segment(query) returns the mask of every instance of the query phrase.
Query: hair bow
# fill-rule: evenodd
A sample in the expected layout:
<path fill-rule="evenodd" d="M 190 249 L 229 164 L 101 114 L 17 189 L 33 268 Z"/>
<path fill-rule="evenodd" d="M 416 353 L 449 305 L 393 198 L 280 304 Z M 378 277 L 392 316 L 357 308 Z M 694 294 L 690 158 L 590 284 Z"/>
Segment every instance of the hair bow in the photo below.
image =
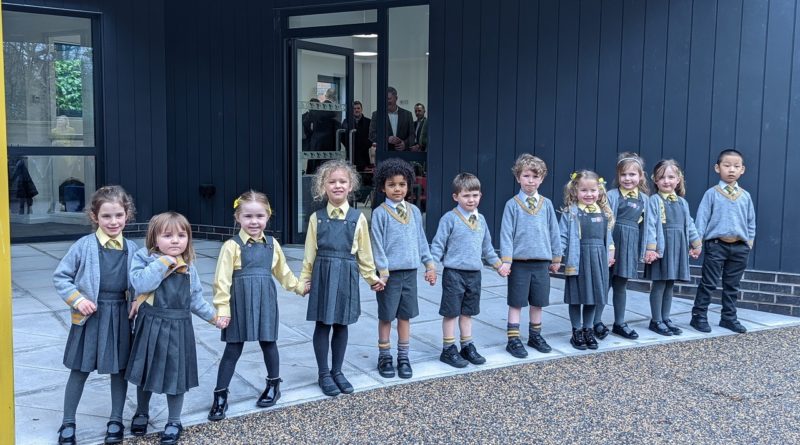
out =
<path fill-rule="evenodd" d="M 577 172 L 573 172 L 572 174 L 571 172 L 570 179 L 574 181 L 577 178 L 578 174 Z"/>
<path fill-rule="evenodd" d="M 233 203 L 233 208 L 236 209 L 240 205 L 241 201 L 241 199 L 240 198 L 236 198 Z"/>

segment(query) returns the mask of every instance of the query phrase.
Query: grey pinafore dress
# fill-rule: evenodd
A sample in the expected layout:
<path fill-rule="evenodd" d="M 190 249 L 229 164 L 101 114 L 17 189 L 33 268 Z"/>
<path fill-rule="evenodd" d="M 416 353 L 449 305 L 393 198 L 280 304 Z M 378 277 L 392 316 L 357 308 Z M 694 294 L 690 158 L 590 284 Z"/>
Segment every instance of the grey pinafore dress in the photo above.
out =
<path fill-rule="evenodd" d="M 638 266 L 641 255 L 641 226 L 639 222 L 644 212 L 644 202 L 640 197 L 632 198 L 626 198 L 621 195 L 616 215 L 613 237 L 615 248 L 615 263 L 612 267 L 611 275 L 626 278 L 638 278 Z"/>
<path fill-rule="evenodd" d="M 360 315 L 360 298 L 358 280 L 359 275 L 355 255 L 351 253 L 357 224 L 360 213 L 352 208 L 348 210 L 345 219 L 340 220 L 330 219 L 325 208 L 314 213 L 317 220 L 317 253 L 312 271 L 312 280 L 307 313 L 307 321 L 317 321 L 327 324 L 338 324 L 347 325 L 355 323 Z"/>
<path fill-rule="evenodd" d="M 669 280 L 690 281 L 690 274 L 688 253 L 689 245 L 685 231 L 685 222 L 684 206 L 680 199 L 674 202 L 665 199 L 659 194 L 654 194 L 651 199 L 658 199 L 662 201 L 666 218 L 666 223 L 661 223 L 664 231 L 664 251 L 662 257 L 651 264 L 645 266 L 645 278 L 652 280 Z M 653 218 L 660 218 L 660 215 L 654 215 Z"/>
<path fill-rule="evenodd" d="M 604 213 L 586 213 L 578 208 L 577 215 L 580 226 L 581 237 L 580 242 L 580 259 L 578 275 L 567 276 L 565 282 L 564 303 L 569 304 L 582 304 L 593 305 L 606 303 L 608 288 L 608 256 L 606 242 L 607 227 L 608 221 Z"/>
<path fill-rule="evenodd" d="M 83 325 L 72 324 L 68 337 L 64 354 L 63 363 L 67 368 L 84 372 L 96 371 L 101 374 L 115 374 L 125 370 L 128 362 L 131 339 L 131 329 L 128 317 L 126 294 L 128 287 L 128 248 L 126 240 L 122 250 L 106 249 L 98 242 L 100 273 L 99 291 L 96 312 L 87 318 Z"/>
<path fill-rule="evenodd" d="M 191 388 L 198 386 L 198 377 L 195 339 L 192 325 L 190 307 L 191 297 L 190 274 L 175 272 L 166 277 L 155 291 L 152 306 L 146 302 L 141 304 L 137 315 L 135 333 L 126 379 L 146 391 L 173 395 L 185 393 Z"/>
<path fill-rule="evenodd" d="M 272 236 L 266 236 L 266 243 L 244 243 L 238 235 L 231 238 L 239 245 L 241 252 L 241 269 L 234 270 L 231 289 L 231 316 L 230 325 L 221 331 L 221 341 L 235 343 L 249 341 L 265 341 L 274 342 L 278 339 L 279 317 L 277 301 L 277 290 L 272 277 L 272 263 L 274 251 L 273 240 Z"/>

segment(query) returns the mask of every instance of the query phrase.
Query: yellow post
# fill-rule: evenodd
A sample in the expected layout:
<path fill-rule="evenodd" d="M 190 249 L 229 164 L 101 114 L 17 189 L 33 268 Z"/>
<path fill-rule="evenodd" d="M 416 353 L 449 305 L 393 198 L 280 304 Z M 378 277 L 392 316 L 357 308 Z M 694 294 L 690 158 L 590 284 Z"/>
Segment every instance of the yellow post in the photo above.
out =
<path fill-rule="evenodd" d="M 0 83 L 0 444 L 15 444 L 15 416 L 12 320 L 10 225 L 9 220 L 9 189 L 8 184 L 5 92 L 3 51 L 0 50 L 0 75 L 2 79 Z M 0 20 L 0 49 L 3 45 L 2 20 Z"/>

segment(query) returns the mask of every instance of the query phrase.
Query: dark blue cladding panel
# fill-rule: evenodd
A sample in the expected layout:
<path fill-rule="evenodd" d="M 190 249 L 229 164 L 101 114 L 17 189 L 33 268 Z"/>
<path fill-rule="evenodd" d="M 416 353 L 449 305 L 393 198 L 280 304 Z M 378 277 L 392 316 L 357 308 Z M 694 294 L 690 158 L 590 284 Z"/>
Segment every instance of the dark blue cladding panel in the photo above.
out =
<path fill-rule="evenodd" d="M 692 0 L 672 0 L 669 4 L 669 14 L 668 23 L 663 126 L 663 141 L 661 152 L 645 159 L 648 170 L 661 158 L 667 153 L 685 153 L 687 129 L 688 88 L 689 84 L 692 12 Z"/>
<path fill-rule="evenodd" d="M 598 79 L 597 117 L 596 142 L 597 150 L 595 154 L 597 169 L 603 172 L 609 179 L 613 176 L 615 168 L 615 156 L 611 154 L 621 150 L 618 144 L 618 133 L 619 123 L 621 46 L 623 29 L 622 22 L 623 0 L 611 0 L 603 3 L 600 33 L 600 49 Z"/>
<path fill-rule="evenodd" d="M 579 4 L 577 0 L 559 1 L 559 10 L 558 21 L 559 25 L 558 36 L 557 78 L 556 89 L 557 98 L 556 105 L 554 170 L 559 178 L 567 178 L 564 174 L 578 168 L 593 168 L 593 157 L 583 156 L 579 159 L 575 158 L 578 56 L 578 44 Z"/>
<path fill-rule="evenodd" d="M 580 2 L 579 20 L 580 26 L 578 48 L 578 65 L 577 84 L 575 148 L 576 167 L 588 162 L 595 169 L 601 168 L 594 156 L 597 152 L 598 89 L 600 48 L 601 12 L 601 2 Z"/>
<path fill-rule="evenodd" d="M 620 96 L 619 127 L 619 150 L 638 150 L 640 145 L 642 82 L 646 2 L 635 0 L 625 0 L 623 8 L 623 27 L 622 34 Z"/>
<path fill-rule="evenodd" d="M 570 167 L 564 167 L 560 171 L 555 168 L 555 122 L 557 73 L 558 41 L 558 0 L 541 0 L 539 4 L 539 15 L 538 22 L 528 23 L 532 26 L 536 23 L 538 29 L 537 40 L 537 59 L 535 127 L 535 154 L 544 160 L 547 164 L 550 172 L 544 183 L 544 190 L 553 190 L 553 196 L 559 195 L 563 184 L 562 177 Z"/>
<path fill-rule="evenodd" d="M 659 158 L 662 151 L 664 120 L 668 25 L 669 13 L 667 2 L 647 2 L 645 25 L 642 85 L 641 133 L 638 151 L 644 158 L 652 163 Z"/>
<path fill-rule="evenodd" d="M 460 87 L 462 91 L 474 92 L 479 91 L 480 83 L 480 72 L 481 64 L 474 63 L 475 57 L 481 55 L 481 2 L 477 0 L 465 0 L 463 12 L 461 46 L 461 59 L 462 63 Z M 481 115 L 480 103 L 473 94 L 468 94 L 466 100 L 462 100 L 461 113 L 461 121 L 459 126 L 463 128 L 460 147 L 462 169 L 477 174 L 478 167 L 479 137 L 480 125 L 474 125 L 475 117 Z"/>

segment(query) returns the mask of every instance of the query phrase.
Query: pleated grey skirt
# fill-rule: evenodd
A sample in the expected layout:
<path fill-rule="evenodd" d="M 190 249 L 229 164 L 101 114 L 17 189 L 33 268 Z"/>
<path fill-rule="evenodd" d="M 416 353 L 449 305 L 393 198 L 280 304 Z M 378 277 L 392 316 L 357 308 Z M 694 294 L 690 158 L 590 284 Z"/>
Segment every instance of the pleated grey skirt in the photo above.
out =
<path fill-rule="evenodd" d="M 645 278 L 652 280 L 665 280 L 690 281 L 690 273 L 688 251 L 689 245 L 682 227 L 671 227 L 667 225 L 664 230 L 665 234 L 665 245 L 663 257 L 650 264 L 645 266 Z"/>
<path fill-rule="evenodd" d="M 191 320 L 191 312 L 187 309 L 173 309 L 155 308 L 145 303 L 140 307 L 136 323 L 136 330 L 129 363 L 125 377 L 131 383 L 141 387 L 146 391 L 173 395 L 185 393 L 191 388 L 198 386 L 198 376 L 195 338 Z"/>
<path fill-rule="evenodd" d="M 612 266 L 611 275 L 630 279 L 639 277 L 638 268 L 641 254 L 640 233 L 638 225 L 633 225 L 624 222 L 618 221 L 614 228 L 613 237 L 615 248 L 615 264 Z"/>
<path fill-rule="evenodd" d="M 340 324 L 347 325 L 355 323 L 360 315 L 360 297 L 358 283 L 358 269 L 355 260 L 325 256 L 317 256 L 312 273 L 312 280 L 307 312 L 307 321 L 317 321 L 327 324 Z"/>
<path fill-rule="evenodd" d="M 221 340 L 227 342 L 266 341 L 277 341 L 279 326 L 279 314 L 276 295 L 277 291 L 270 275 L 247 275 L 239 277 L 235 277 L 231 287 L 231 316 L 230 325 L 225 329 L 221 331 Z"/>
<path fill-rule="evenodd" d="M 101 374 L 115 374 L 126 368 L 129 356 L 131 340 L 131 331 L 126 302 L 123 298 L 119 300 L 100 300 L 97 305 L 97 311 L 87 319 L 83 325 L 72 325 L 69 332 L 63 359 L 63 363 L 67 368 L 84 372 L 96 371 Z"/>
<path fill-rule="evenodd" d="M 581 243 L 579 271 L 577 275 L 567 276 L 565 281 L 564 304 L 586 304 L 591 305 L 606 304 L 608 288 L 608 255 L 604 243 L 600 240 L 586 240 Z"/>

